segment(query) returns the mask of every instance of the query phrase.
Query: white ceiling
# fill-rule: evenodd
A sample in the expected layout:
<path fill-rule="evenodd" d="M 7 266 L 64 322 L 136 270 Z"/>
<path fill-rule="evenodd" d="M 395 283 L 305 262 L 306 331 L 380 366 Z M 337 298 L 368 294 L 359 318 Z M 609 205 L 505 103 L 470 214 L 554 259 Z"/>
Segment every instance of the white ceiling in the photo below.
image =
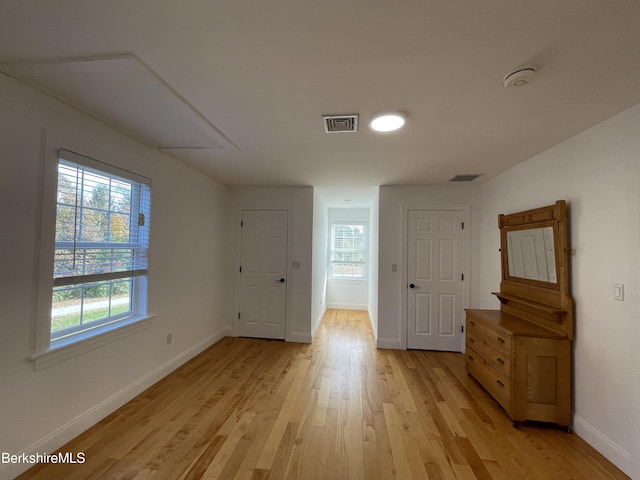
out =
<path fill-rule="evenodd" d="M 636 0 L 206 0 L 118 0 L 99 2 L 80 0 L 2 0 L 0 7 L 0 63 L 43 62 L 69 58 L 88 58 L 128 54 L 136 56 L 236 147 L 171 152 L 227 185 L 308 185 L 337 187 L 394 184 L 440 184 L 457 174 L 482 173 L 479 183 L 640 101 L 640 2 Z M 375 134 L 366 127 L 372 113 L 398 109 L 410 113 L 405 129 L 391 134 Z M 354 134 L 324 134 L 321 115 L 360 113 L 360 131 Z M 539 68 L 529 87 L 505 90 L 501 77 L 523 63 Z M 131 107 L 129 94 L 121 109 Z M 166 111 L 163 127 L 173 112 Z"/>

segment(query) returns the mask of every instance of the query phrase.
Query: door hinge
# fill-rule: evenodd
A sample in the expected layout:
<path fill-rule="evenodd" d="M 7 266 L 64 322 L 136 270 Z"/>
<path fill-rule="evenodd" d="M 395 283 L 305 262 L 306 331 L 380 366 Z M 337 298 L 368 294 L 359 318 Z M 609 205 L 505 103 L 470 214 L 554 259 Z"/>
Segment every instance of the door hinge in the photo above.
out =
<path fill-rule="evenodd" d="M 242 272 L 242 268 L 240 265 L 239 270 L 240 274 Z"/>
<path fill-rule="evenodd" d="M 241 317 L 241 313 L 239 311 L 238 315 L 238 319 L 242 318 Z"/>
<path fill-rule="evenodd" d="M 461 277 L 461 281 L 464 281 L 464 275 L 462 272 Z"/>
<path fill-rule="evenodd" d="M 464 222 L 462 222 L 461 225 L 462 230 L 464 230 L 465 226 Z"/>
<path fill-rule="evenodd" d="M 461 332 L 464 333 L 464 325 L 461 325 Z"/>
<path fill-rule="evenodd" d="M 243 227 L 243 220 L 241 220 L 241 227 Z"/>

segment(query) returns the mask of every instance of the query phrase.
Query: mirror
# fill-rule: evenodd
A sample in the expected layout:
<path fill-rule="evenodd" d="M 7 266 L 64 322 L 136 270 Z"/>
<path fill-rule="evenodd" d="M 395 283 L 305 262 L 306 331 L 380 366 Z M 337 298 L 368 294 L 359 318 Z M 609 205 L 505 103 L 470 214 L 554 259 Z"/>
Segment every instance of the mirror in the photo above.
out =
<path fill-rule="evenodd" d="M 555 204 L 524 211 L 499 215 L 501 263 L 502 278 L 499 292 L 495 292 L 501 303 L 500 311 L 528 321 L 573 339 L 573 301 L 570 294 L 567 208 L 565 200 L 557 200 Z"/>
<path fill-rule="evenodd" d="M 499 215 L 498 220 L 501 238 L 502 280 L 506 289 L 515 291 L 523 285 L 539 287 L 543 289 L 564 291 L 568 288 L 566 202 L 559 200 L 556 204 L 520 212 Z"/>
<path fill-rule="evenodd" d="M 512 277 L 551 283 L 557 283 L 556 266 L 556 258 L 554 244 L 554 232 L 551 226 L 539 228 L 530 228 L 519 230 L 512 230 L 507 232 L 508 273 Z"/>

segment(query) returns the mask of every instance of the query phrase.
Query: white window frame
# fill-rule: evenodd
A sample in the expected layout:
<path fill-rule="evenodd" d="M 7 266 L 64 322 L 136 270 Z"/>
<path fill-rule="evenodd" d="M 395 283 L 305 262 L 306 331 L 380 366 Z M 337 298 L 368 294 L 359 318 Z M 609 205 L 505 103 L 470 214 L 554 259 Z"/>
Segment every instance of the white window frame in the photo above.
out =
<path fill-rule="evenodd" d="M 349 220 L 335 220 L 330 222 L 329 229 L 329 240 L 328 244 L 329 248 L 329 279 L 334 281 L 357 282 L 368 281 L 368 270 L 369 266 L 368 251 L 368 223 L 361 220 L 347 221 Z M 334 264 L 339 263 L 352 264 L 356 262 L 338 262 L 334 261 L 334 251 L 335 253 L 333 233 L 335 225 L 343 225 L 362 226 L 364 230 L 363 247 L 362 252 L 363 260 L 361 263 L 363 267 L 363 273 L 362 277 L 347 277 L 334 275 Z"/>
<path fill-rule="evenodd" d="M 64 149 L 58 149 L 45 155 L 41 218 L 40 265 L 38 280 L 34 349 L 30 358 L 34 363 L 34 369 L 39 370 L 107 344 L 149 327 L 149 321 L 154 317 L 147 312 L 147 278 L 146 271 L 140 271 L 130 275 L 121 273 L 113 274 L 114 278 L 121 277 L 132 278 L 131 309 L 125 314 L 115 315 L 96 322 L 92 322 L 81 328 L 71 328 L 58 333 L 52 333 L 52 306 L 54 282 L 54 258 L 56 247 L 56 219 L 58 184 L 58 167 L 61 161 L 72 162 L 107 176 L 145 185 L 147 207 L 145 213 L 143 238 L 140 245 L 148 244 L 148 231 L 151 179 Z M 99 276 L 77 277 L 79 283 L 89 283 L 93 281 L 111 279 Z"/>

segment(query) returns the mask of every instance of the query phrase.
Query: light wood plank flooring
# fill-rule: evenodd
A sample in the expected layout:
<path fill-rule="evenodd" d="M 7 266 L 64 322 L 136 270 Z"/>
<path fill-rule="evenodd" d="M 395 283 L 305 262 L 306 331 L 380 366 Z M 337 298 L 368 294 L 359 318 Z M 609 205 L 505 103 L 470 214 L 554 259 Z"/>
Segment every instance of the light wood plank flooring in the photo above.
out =
<path fill-rule="evenodd" d="M 415 351 L 376 350 L 366 312 L 329 310 L 312 345 L 241 338 L 225 338 L 63 447 L 61 452 L 85 452 L 87 461 L 82 465 L 37 465 L 19 479 L 127 479 L 131 480 L 242 479 L 528 479 L 623 479 L 628 478 L 576 435 L 546 426 L 525 424 L 515 429 L 500 406 L 465 372 L 462 354 Z"/>

